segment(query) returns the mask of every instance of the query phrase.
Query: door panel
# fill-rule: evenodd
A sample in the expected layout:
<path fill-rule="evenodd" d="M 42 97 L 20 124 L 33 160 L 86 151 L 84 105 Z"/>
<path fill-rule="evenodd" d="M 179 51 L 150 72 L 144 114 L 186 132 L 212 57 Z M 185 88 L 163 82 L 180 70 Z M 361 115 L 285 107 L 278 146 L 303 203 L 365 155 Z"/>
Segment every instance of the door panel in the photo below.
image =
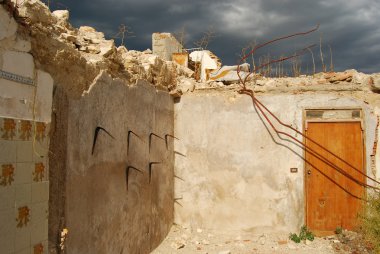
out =
<path fill-rule="evenodd" d="M 357 213 L 360 212 L 361 204 L 361 199 L 364 194 L 364 188 L 339 172 L 331 165 L 323 161 L 323 157 L 339 168 L 361 182 L 365 182 L 364 176 L 321 148 L 306 139 L 306 145 L 323 156 L 321 157 L 311 152 L 306 152 L 305 159 L 311 163 L 306 165 L 306 222 L 308 227 L 315 232 L 329 232 L 334 231 L 337 227 L 341 227 L 345 229 L 353 229 L 356 224 Z M 363 140 L 361 126 L 361 122 L 324 122 L 310 123 L 309 121 L 306 135 L 327 149 L 340 157 L 354 167 L 364 173 L 363 144 Z"/>

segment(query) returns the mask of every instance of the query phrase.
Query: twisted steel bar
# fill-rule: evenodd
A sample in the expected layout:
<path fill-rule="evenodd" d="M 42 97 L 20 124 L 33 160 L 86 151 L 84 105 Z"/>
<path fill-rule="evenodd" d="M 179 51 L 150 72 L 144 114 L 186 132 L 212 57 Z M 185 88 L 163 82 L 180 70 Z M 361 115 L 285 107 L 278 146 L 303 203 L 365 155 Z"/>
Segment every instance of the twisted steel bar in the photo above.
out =
<path fill-rule="evenodd" d="M 308 31 L 293 34 L 277 38 L 258 45 L 255 47 L 247 54 L 240 59 L 237 70 L 237 74 L 239 78 L 241 88 L 237 93 L 249 95 L 252 98 L 253 106 L 257 108 L 266 121 L 281 139 L 281 135 L 285 136 L 296 142 L 298 144 L 308 153 L 312 155 L 338 172 L 355 183 L 363 187 L 370 188 L 379 192 L 380 188 L 363 182 L 357 179 L 320 153 L 306 144 L 305 141 L 300 141 L 291 134 L 284 131 L 278 130 L 267 114 L 268 114 L 276 120 L 278 124 L 287 128 L 302 136 L 305 140 L 309 141 L 346 165 L 366 178 L 372 180 L 375 184 L 380 184 L 376 179 L 368 175 L 358 168 L 354 166 L 346 160 L 328 149 L 314 140 L 308 137 L 290 125 L 284 123 L 255 96 L 253 90 L 247 89 L 246 84 L 248 78 L 253 72 L 273 63 L 280 62 L 302 55 L 307 50 L 316 45 L 312 45 L 303 49 L 294 55 L 281 58 L 270 61 L 259 66 L 253 70 L 243 79 L 240 74 L 240 66 L 244 60 L 255 53 L 257 49 L 261 48 L 275 42 L 297 36 L 301 36 L 309 34 L 315 31 L 319 28 L 319 24 L 316 27 Z M 348 193 L 350 192 L 328 176 L 310 162 L 306 158 L 302 157 L 303 160 L 337 185 Z M 361 198 L 349 193 L 357 198 Z"/>

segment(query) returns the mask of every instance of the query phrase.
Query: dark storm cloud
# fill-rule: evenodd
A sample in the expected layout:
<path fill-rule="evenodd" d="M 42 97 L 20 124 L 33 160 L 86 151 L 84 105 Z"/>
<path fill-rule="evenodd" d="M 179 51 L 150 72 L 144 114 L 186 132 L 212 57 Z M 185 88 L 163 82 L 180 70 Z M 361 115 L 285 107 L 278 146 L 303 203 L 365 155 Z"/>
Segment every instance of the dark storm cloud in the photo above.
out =
<path fill-rule="evenodd" d="M 259 51 L 257 57 L 269 53 L 273 56 L 278 56 L 282 54 L 291 54 L 297 50 L 314 43 L 318 44 L 313 50 L 318 68 L 320 66 L 319 51 L 319 40 L 322 35 L 322 47 L 326 63 L 330 61 L 330 46 L 332 50 L 334 66 L 336 70 L 343 70 L 353 68 L 363 72 L 380 72 L 380 4 L 379 0 L 285 0 L 281 1 L 273 0 L 254 1 L 250 0 L 213 0 L 209 1 L 199 0 L 186 1 L 172 0 L 161 1 L 157 0 L 81 0 L 62 0 L 62 4 L 58 1 L 53 1 L 53 9 L 69 8 L 72 24 L 77 27 L 81 25 L 89 25 L 105 33 L 108 38 L 112 38 L 118 31 L 118 27 L 122 23 L 132 28 L 135 37 L 127 38 L 126 43 L 127 48 L 141 50 L 151 47 L 151 33 L 156 32 L 176 32 L 185 26 L 187 47 L 194 47 L 193 42 L 197 39 L 212 25 L 217 35 L 208 48 L 221 57 L 225 64 L 235 64 L 242 47 L 255 40 L 260 43 L 278 36 L 310 29 L 319 23 L 321 28 L 315 33 L 304 37 L 281 42 Z M 305 55 L 301 60 L 310 66 L 310 55 Z"/>

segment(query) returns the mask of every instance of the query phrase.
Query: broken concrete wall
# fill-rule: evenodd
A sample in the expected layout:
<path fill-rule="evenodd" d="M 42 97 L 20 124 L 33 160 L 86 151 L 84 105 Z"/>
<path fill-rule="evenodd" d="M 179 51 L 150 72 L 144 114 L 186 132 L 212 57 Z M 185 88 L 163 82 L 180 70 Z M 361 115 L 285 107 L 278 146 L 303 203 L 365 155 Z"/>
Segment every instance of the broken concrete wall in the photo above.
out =
<path fill-rule="evenodd" d="M 191 94 L 185 94 L 175 106 L 175 134 L 180 140 L 175 142 L 175 149 L 187 157 L 176 155 L 175 162 L 175 173 L 179 178 L 175 178 L 175 197 L 180 204 L 175 203 L 175 222 L 188 227 L 227 230 L 249 231 L 254 233 L 273 232 L 295 232 L 305 223 L 304 184 L 304 173 L 303 150 L 291 142 L 279 139 L 271 129 L 269 125 L 264 123 L 254 108 L 250 97 L 231 91 L 198 91 Z M 259 95 L 259 99 L 282 120 L 298 130 L 303 132 L 303 112 L 304 108 L 320 107 L 330 108 L 348 107 L 363 108 L 364 114 L 366 145 L 366 170 L 368 175 L 372 176 L 370 158 L 375 141 L 375 133 L 377 122 L 377 117 L 374 112 L 376 107 L 370 106 L 361 99 L 357 99 L 350 93 L 344 94 L 320 92 L 305 94 L 291 94 L 283 93 Z M 298 168 L 298 173 L 291 173 L 289 168 Z M 366 98 L 359 91 L 357 97 Z M 297 139 L 303 139 L 298 134 Z"/>
<path fill-rule="evenodd" d="M 34 57 L 30 54 L 31 48 L 30 38 L 20 31 L 20 27 L 8 11 L 0 4 L 0 138 L 0 252 L 5 254 L 12 253 L 46 253 L 48 246 L 48 202 L 49 196 L 48 165 L 49 133 L 51 113 L 53 81 L 50 75 L 36 67 Z"/>
<path fill-rule="evenodd" d="M 90 88 L 79 100 L 69 100 L 68 119 L 66 200 L 65 223 L 69 231 L 69 237 L 66 245 L 68 253 L 148 253 L 158 245 L 166 236 L 173 222 L 173 195 L 174 183 L 173 168 L 174 162 L 173 139 L 168 139 L 166 147 L 165 134 L 173 134 L 174 124 L 173 120 L 174 112 L 172 99 L 167 92 L 157 91 L 152 85 L 140 80 L 137 85 L 131 86 L 120 80 L 114 80 L 105 73 L 99 75 Z M 105 128 L 98 132 L 96 143 L 93 147 L 96 127 Z M 130 165 L 127 182 L 126 172 Z"/>
<path fill-rule="evenodd" d="M 168 33 L 153 33 L 152 38 L 152 46 L 153 54 L 157 55 L 163 59 L 167 61 L 171 61 L 172 59 L 172 54 L 175 53 L 182 53 L 183 47 L 172 34 Z"/>

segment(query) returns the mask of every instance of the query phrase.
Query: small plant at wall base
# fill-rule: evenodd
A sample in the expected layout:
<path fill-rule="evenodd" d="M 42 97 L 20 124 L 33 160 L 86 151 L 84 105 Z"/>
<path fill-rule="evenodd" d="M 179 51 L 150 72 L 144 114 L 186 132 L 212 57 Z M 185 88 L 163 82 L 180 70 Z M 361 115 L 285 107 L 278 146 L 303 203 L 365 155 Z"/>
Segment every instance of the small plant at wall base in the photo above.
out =
<path fill-rule="evenodd" d="M 307 240 L 312 241 L 314 240 L 314 234 L 310 231 L 309 231 L 305 225 L 301 227 L 299 235 L 298 235 L 295 233 L 290 233 L 289 235 L 289 239 L 295 242 L 295 243 L 299 243 L 303 240 Z"/>
<path fill-rule="evenodd" d="M 342 227 L 338 227 L 335 229 L 335 233 L 339 235 L 343 233 L 343 228 Z"/>
<path fill-rule="evenodd" d="M 374 253 L 380 253 L 380 193 L 374 193 L 369 195 L 366 203 L 364 206 L 363 212 L 359 215 L 360 225 L 360 230 L 362 233 L 370 248 L 374 250 Z"/>

